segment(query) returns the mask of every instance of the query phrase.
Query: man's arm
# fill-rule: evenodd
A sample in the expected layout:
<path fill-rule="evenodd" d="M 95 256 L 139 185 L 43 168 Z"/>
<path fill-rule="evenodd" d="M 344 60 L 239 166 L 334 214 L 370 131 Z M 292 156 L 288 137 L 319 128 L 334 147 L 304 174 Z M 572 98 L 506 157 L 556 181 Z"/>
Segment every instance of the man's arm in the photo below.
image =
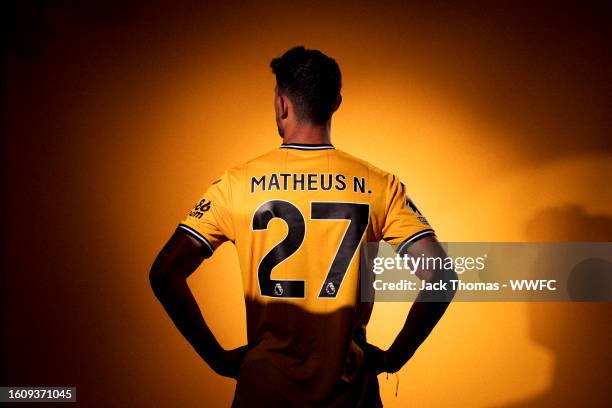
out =
<path fill-rule="evenodd" d="M 454 295 L 451 284 L 447 283 L 447 291 L 431 291 L 421 290 L 412 306 L 402 329 L 388 350 L 384 352 L 374 346 L 368 344 L 366 352 L 370 354 L 370 358 L 377 372 L 396 372 L 408 361 L 431 332 L 446 310 Z M 447 255 L 435 237 L 425 237 L 415 242 L 407 249 L 410 256 L 440 257 L 444 259 Z M 433 269 L 421 269 L 415 273 L 419 278 L 428 282 L 449 281 L 457 278 L 455 270 Z"/>
<path fill-rule="evenodd" d="M 177 230 L 163 248 L 155 260 L 149 275 L 150 284 L 155 294 L 178 329 L 198 353 L 210 366 L 217 373 L 224 376 L 235 378 L 247 350 L 246 346 L 226 352 L 220 345 L 207 325 L 202 315 L 195 299 L 187 284 L 187 277 L 193 273 L 205 258 L 202 244 L 186 233 Z"/>

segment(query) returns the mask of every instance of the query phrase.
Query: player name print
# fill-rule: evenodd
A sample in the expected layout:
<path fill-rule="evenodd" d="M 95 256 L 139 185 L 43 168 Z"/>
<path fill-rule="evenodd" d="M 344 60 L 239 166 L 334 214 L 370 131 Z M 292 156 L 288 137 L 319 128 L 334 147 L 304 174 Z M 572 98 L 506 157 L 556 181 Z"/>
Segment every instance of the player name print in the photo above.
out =
<path fill-rule="evenodd" d="M 372 193 L 366 187 L 366 181 L 365 177 L 350 176 L 340 173 L 273 173 L 257 176 L 252 176 L 250 184 L 250 192 L 275 191 L 343 191 L 349 189 L 357 193 Z"/>

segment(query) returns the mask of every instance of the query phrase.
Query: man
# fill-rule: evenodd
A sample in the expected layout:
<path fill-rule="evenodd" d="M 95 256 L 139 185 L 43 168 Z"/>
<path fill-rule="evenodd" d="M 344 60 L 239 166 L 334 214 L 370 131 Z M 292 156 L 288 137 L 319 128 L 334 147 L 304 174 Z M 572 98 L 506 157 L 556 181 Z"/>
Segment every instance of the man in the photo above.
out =
<path fill-rule="evenodd" d="M 207 191 L 172 236 L 155 261 L 150 274 L 150 281 L 156 295 L 177 327 L 198 353 L 218 374 L 237 379 L 233 407 L 382 407 L 376 374 L 398 371 L 426 338 L 446 309 L 452 293 L 437 299 L 422 291 L 410 310 L 404 326 L 390 348 L 385 351 L 367 343 L 364 330 L 374 305 L 360 301 L 359 253 L 364 243 L 384 240 L 398 246 L 399 251 L 428 256 L 445 256 L 431 228 L 407 196 L 406 188 L 396 177 L 335 148 L 330 139 L 331 116 L 340 106 L 341 73 L 336 62 L 319 51 L 295 47 L 270 63 L 276 79 L 274 106 L 278 131 L 284 142 L 279 148 L 225 172 Z M 223 350 L 206 324 L 186 283 L 187 277 L 225 241 L 233 242 L 238 251 L 247 311 L 247 345 L 233 350 Z M 452 279 L 453 271 L 420 270 L 417 274 L 425 280 Z"/>

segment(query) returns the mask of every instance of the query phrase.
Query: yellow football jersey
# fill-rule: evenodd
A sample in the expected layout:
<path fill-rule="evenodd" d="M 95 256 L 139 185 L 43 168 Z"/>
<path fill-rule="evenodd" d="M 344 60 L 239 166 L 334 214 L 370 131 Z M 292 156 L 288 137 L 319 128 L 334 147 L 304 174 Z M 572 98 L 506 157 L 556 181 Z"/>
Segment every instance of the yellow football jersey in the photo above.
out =
<path fill-rule="evenodd" d="M 385 241 L 405 246 L 425 236 L 433 235 L 433 230 L 408 197 L 405 185 L 396 177 L 329 145 L 282 144 L 279 148 L 227 171 L 213 183 L 178 227 L 202 242 L 208 257 L 225 241 L 233 241 L 238 253 L 247 310 L 247 334 L 250 348 L 249 359 L 265 358 L 288 377 L 310 386 L 307 397 L 314 402 L 329 399 L 346 369 L 345 365 L 352 338 L 363 331 L 371 312 L 371 306 L 360 303 L 360 250 L 365 242 Z"/>

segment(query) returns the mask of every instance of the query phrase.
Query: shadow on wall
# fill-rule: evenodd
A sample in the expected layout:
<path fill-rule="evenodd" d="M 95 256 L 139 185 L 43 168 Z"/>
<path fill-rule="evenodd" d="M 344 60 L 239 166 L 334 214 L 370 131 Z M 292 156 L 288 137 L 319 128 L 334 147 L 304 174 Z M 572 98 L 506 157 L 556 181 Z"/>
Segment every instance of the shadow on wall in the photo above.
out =
<path fill-rule="evenodd" d="M 610 371 L 612 364 L 612 320 L 610 316 L 612 309 L 612 302 L 574 302 L 572 303 L 529 303 L 528 308 L 529 335 L 534 341 L 554 354 L 554 363 L 551 381 L 549 388 L 529 399 L 505 405 L 505 407 L 544 407 L 609 406 L 610 400 L 609 386 L 612 378 Z M 608 216 L 587 214 L 579 205 L 568 205 L 542 210 L 526 226 L 527 237 L 531 241 L 547 242 L 551 241 L 564 242 L 605 242 L 612 241 L 612 218 Z M 605 271 L 597 270 L 593 276 L 601 278 L 603 273 L 610 270 L 609 264 L 605 264 Z M 609 282 L 609 276 L 605 276 L 603 282 Z M 576 269 L 571 274 L 578 273 Z"/>

